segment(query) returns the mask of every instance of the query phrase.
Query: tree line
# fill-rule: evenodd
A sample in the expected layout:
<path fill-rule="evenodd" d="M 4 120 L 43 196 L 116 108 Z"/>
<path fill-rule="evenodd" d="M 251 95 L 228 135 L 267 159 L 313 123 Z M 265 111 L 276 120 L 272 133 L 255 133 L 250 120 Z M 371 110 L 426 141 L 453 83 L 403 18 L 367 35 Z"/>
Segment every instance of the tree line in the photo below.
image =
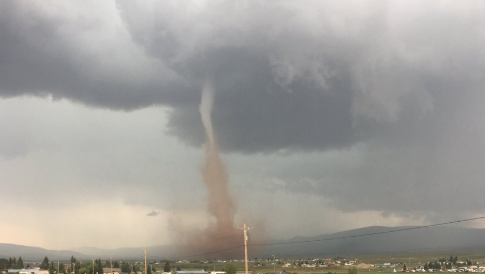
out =
<path fill-rule="evenodd" d="M 429 262 L 424 265 L 424 268 L 426 271 L 431 270 L 439 270 L 443 268 L 451 269 L 452 267 L 469 266 L 473 264 L 471 260 L 466 259 L 462 262 L 458 261 L 458 257 L 456 255 L 454 256 L 451 255 L 449 259 L 442 258 L 437 261 L 433 262 Z"/>
<path fill-rule="evenodd" d="M 45 256 L 39 267 L 42 270 L 47 270 L 51 274 L 66 274 L 70 273 L 77 274 L 103 274 L 103 268 L 120 268 L 121 272 L 125 273 L 140 272 L 144 271 L 144 267 L 145 266 L 133 263 L 116 261 L 112 262 L 108 260 L 103 264 L 100 258 L 90 262 L 83 262 L 79 261 L 73 256 L 71 255 L 70 264 L 60 263 L 59 264 L 49 260 L 48 256 Z M 17 269 L 24 269 L 24 264 L 21 257 L 17 258 L 15 257 L 7 259 L 0 258 L 0 270 Z M 157 271 L 153 265 L 147 265 L 147 274 L 151 274 Z M 170 263 L 166 261 L 162 271 L 166 272 L 170 272 L 171 268 Z M 31 267 L 27 264 L 27 268 Z"/>
<path fill-rule="evenodd" d="M 449 269 L 456 267 L 469 266 L 473 264 L 474 263 L 470 260 L 466 259 L 463 261 L 458 261 L 458 257 L 456 255 L 454 256 L 451 255 L 449 259 L 441 258 L 437 261 L 433 262 L 429 262 L 425 263 L 423 267 L 425 271 L 434 270 L 434 271 L 438 271 L 444 268 Z M 404 264 L 403 267 L 403 271 L 407 270 L 406 264 Z M 416 270 L 416 268 L 413 269 Z"/>
<path fill-rule="evenodd" d="M 0 270 L 13 269 L 22 269 L 24 268 L 24 264 L 22 259 L 20 256 L 17 260 L 16 257 L 12 258 L 10 257 L 8 260 L 3 258 L 0 258 Z"/>

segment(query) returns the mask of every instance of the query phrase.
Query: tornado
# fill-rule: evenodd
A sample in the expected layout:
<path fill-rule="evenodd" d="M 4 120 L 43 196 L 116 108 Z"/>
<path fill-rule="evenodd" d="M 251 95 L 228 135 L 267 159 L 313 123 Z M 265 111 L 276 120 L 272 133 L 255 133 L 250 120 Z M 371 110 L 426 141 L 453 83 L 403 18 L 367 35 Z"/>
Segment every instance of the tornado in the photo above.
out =
<path fill-rule="evenodd" d="M 203 163 L 200 170 L 203 181 L 207 189 L 207 212 L 210 217 L 207 221 L 207 225 L 202 228 L 187 228 L 176 218 L 172 219 L 172 224 L 176 238 L 180 242 L 180 246 L 179 254 L 185 258 L 194 259 L 220 258 L 221 259 L 241 259 L 244 255 L 244 250 L 242 247 L 244 243 L 243 232 L 234 223 L 234 217 L 237 210 L 237 206 L 235 200 L 231 195 L 229 187 L 229 176 L 221 158 L 217 142 L 217 136 L 212 121 L 212 114 L 215 94 L 213 85 L 210 81 L 203 86 L 199 108 L 201 119 L 205 132 L 205 154 Z M 258 227 L 258 238 L 262 239 L 264 232 L 264 226 L 263 221 L 258 221 L 253 219 L 249 221 Z M 256 253 L 260 252 L 261 248 L 251 247 L 252 251 Z M 191 256 L 186 257 L 187 253 Z"/>
<path fill-rule="evenodd" d="M 234 218 L 236 211 L 236 205 L 233 198 L 230 193 L 228 184 L 229 177 L 221 158 L 217 143 L 217 138 L 214 130 L 211 116 L 214 102 L 214 89 L 212 83 L 208 82 L 203 86 L 199 109 L 203 126 L 205 130 L 205 154 L 204 161 L 201 167 L 201 176 L 208 191 L 207 198 L 207 212 L 210 217 L 207 226 L 203 228 L 188 230 L 181 226 L 177 232 L 180 239 L 183 243 L 180 251 L 184 254 L 192 254 L 197 255 L 189 259 L 200 258 L 219 258 L 230 259 L 241 258 L 243 251 L 240 247 L 243 242 L 243 235 L 241 230 L 234 226 Z"/>
<path fill-rule="evenodd" d="M 221 159 L 217 145 L 211 117 L 214 98 L 214 90 L 212 84 L 208 83 L 203 88 L 199 110 L 201 115 L 201 119 L 204 126 L 206 135 L 205 148 L 205 160 L 201 171 L 204 182 L 209 192 L 208 197 L 208 213 L 215 218 L 215 225 L 218 231 L 222 234 L 232 233 L 235 229 L 233 219 L 235 212 L 235 205 L 228 188 L 228 175 Z"/>

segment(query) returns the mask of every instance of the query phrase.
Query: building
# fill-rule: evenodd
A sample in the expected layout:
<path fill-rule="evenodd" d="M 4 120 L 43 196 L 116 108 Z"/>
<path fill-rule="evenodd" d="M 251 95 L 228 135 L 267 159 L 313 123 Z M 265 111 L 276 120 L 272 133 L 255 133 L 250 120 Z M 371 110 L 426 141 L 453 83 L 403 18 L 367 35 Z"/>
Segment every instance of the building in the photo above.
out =
<path fill-rule="evenodd" d="M 190 270 L 186 271 L 176 271 L 175 274 L 208 274 L 208 272 L 201 270 Z"/>
<path fill-rule="evenodd" d="M 121 272 L 121 268 L 103 268 L 103 274 L 120 274 Z"/>
<path fill-rule="evenodd" d="M 7 272 L 9 274 L 49 274 L 49 271 L 47 270 L 41 270 L 37 268 L 38 269 L 8 269 Z"/>

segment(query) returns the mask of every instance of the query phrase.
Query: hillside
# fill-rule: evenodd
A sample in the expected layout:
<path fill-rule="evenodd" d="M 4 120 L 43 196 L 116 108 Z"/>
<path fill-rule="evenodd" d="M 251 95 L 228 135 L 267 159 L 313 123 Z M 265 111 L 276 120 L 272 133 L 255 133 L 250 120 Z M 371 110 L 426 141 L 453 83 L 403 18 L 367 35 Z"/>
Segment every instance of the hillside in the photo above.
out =
<path fill-rule="evenodd" d="M 0 258 L 18 257 L 22 257 L 24 262 L 40 261 L 46 256 L 52 260 L 54 259 L 64 261 L 70 260 L 71 256 L 73 256 L 79 259 L 90 259 L 90 257 L 80 253 L 67 250 L 50 250 L 38 247 L 19 245 L 12 244 L 0 243 Z"/>
<path fill-rule="evenodd" d="M 393 230 L 405 229 L 409 227 L 380 227 L 374 226 L 331 234 L 326 234 L 310 237 L 296 237 L 286 241 L 279 241 L 283 243 L 306 241 L 306 243 L 277 245 L 269 246 L 265 252 L 283 257 L 330 255 L 335 255 L 391 253 L 426 252 L 470 251 L 485 250 L 485 229 L 480 229 L 453 227 L 446 227 L 444 226 L 412 230 L 359 237 L 353 237 L 357 235 L 378 233 Z"/>
<path fill-rule="evenodd" d="M 263 250 L 249 246 L 250 257 L 266 257 L 270 254 L 280 257 L 306 257 L 348 255 L 402 253 L 423 252 L 443 252 L 452 253 L 485 250 L 485 229 L 479 229 L 456 227 L 448 227 L 444 226 L 373 235 L 362 237 L 354 237 L 359 235 L 379 233 L 392 230 L 406 229 L 410 227 L 384 227 L 374 226 L 330 234 L 326 234 L 310 237 L 295 237 L 289 240 L 273 241 L 279 245 L 269 245 Z M 107 249 L 88 247 L 77 248 L 70 250 L 51 250 L 35 247 L 0 243 L 0 258 L 16 257 L 21 256 L 26 261 L 41 261 L 45 255 L 51 259 L 68 260 L 72 255 L 81 260 L 90 260 L 94 258 L 106 259 L 111 257 L 117 259 L 141 260 L 144 254 L 143 247 L 137 248 L 129 248 Z M 176 246 L 153 246 L 146 249 L 150 260 L 159 260 L 179 255 Z M 293 242 L 305 242 L 303 243 L 291 243 Z"/>

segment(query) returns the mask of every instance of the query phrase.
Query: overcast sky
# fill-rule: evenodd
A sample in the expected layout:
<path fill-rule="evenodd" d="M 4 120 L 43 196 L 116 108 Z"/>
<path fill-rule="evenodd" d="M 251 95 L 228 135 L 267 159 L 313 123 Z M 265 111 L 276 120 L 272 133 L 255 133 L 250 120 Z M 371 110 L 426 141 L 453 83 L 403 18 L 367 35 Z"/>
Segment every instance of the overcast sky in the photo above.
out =
<path fill-rule="evenodd" d="M 0 225 L 0 242 L 39 246 L 54 249 L 92 246 L 108 248 L 176 243 L 173 223 L 185 228 L 205 226 L 212 221 L 206 210 L 207 192 L 200 173 L 204 158 L 204 131 L 199 111 L 202 88 L 207 81 L 213 83 L 215 96 L 212 115 L 215 130 L 229 176 L 229 187 L 237 205 L 235 224 L 259 224 L 253 230 L 269 239 L 320 234 L 373 225 L 418 225 L 482 216 L 485 208 L 485 1 L 316 1 L 122 1 L 53 1 L 41 2 L 0 0 L 0 172 L 2 221 Z M 466 226 L 485 227 L 485 223 L 473 222 Z"/>

